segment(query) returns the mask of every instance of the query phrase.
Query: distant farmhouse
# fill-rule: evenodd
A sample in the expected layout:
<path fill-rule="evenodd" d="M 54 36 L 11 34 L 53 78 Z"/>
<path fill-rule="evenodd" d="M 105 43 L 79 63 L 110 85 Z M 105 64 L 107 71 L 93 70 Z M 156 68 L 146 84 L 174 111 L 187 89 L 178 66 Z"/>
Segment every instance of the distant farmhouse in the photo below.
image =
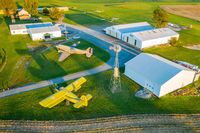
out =
<path fill-rule="evenodd" d="M 31 16 L 26 10 L 22 9 L 18 11 L 17 16 L 17 18 L 18 16 L 20 20 L 27 20 L 31 18 Z"/>
<path fill-rule="evenodd" d="M 107 34 L 114 37 L 124 41 L 140 49 L 141 49 L 157 45 L 166 44 L 172 39 L 170 38 L 179 38 L 179 34 L 172 30 L 168 28 L 161 28 L 157 29 L 151 26 L 149 23 L 145 22 L 141 22 L 139 23 L 125 24 L 112 26 L 105 29 L 106 34 Z"/>
<path fill-rule="evenodd" d="M 187 66 L 186 63 L 180 64 L 171 61 L 161 57 L 157 55 L 142 53 L 137 56 L 125 64 L 125 75 L 139 84 L 150 91 L 158 97 L 161 97 L 167 94 L 185 86 L 192 83 L 197 80 L 198 80 L 199 76 L 199 68 L 198 70 L 196 66 L 190 67 L 192 66 L 191 64 Z"/>
<path fill-rule="evenodd" d="M 57 38 L 62 36 L 61 31 L 61 30 L 58 26 L 54 26 L 51 22 L 48 22 L 44 23 L 37 23 L 21 24 L 15 24 L 8 26 L 10 27 L 10 31 L 12 35 L 27 34 L 29 34 L 32 40 L 41 40 L 48 39 Z"/>

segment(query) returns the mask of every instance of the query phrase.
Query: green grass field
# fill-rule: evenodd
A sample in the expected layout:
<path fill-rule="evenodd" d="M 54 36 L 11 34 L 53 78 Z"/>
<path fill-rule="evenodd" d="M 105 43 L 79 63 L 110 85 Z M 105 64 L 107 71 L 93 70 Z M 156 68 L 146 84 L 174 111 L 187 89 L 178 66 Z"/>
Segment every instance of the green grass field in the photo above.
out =
<path fill-rule="evenodd" d="M 64 103 L 60 104 L 52 109 L 45 109 L 40 106 L 38 102 L 52 93 L 47 87 L 42 89 L 0 99 L 0 119 L 21 119 L 44 120 L 59 120 L 78 119 L 95 117 L 116 115 L 142 113 L 200 113 L 200 97 L 184 96 L 178 96 L 168 95 L 158 99 L 154 98 L 149 100 L 144 100 L 134 97 L 134 93 L 138 90 L 139 86 L 124 76 L 122 76 L 123 89 L 120 94 L 112 95 L 108 89 L 109 79 L 111 75 L 110 71 L 87 77 L 88 81 L 78 93 L 79 97 L 82 94 L 91 93 L 94 97 L 88 108 L 77 110 L 70 105 L 69 107 L 64 106 Z M 22 85 L 33 80 L 38 81 L 42 79 L 50 78 L 77 71 L 89 68 L 82 63 L 79 69 L 78 67 L 77 59 L 88 61 L 91 67 L 94 67 L 93 60 L 89 60 L 83 56 L 75 56 L 63 63 L 59 63 L 52 59 L 57 59 L 57 54 L 53 48 L 43 54 L 29 54 L 26 44 L 32 42 L 28 36 L 10 36 L 8 27 L 4 21 L 0 18 L 0 47 L 5 48 L 8 52 L 8 63 L 6 68 L 0 75 L 0 81 L 4 81 L 8 80 L 13 82 L 18 85 Z M 40 0 L 40 6 L 68 6 L 74 9 L 66 13 L 64 21 L 69 23 L 82 25 L 86 26 L 114 24 L 147 21 L 153 25 L 152 16 L 153 10 L 160 5 L 181 4 L 200 4 L 200 1 L 186 0 L 163 0 L 159 2 L 152 2 L 152 0 L 138 0 L 137 2 L 133 2 L 134 0 L 72 0 L 65 1 L 49 0 L 47 4 L 46 0 Z M 143 50 L 146 52 L 157 54 L 167 58 L 185 61 L 200 66 L 200 51 L 191 50 L 181 47 L 188 45 L 200 44 L 200 22 L 186 18 L 170 14 L 170 22 L 176 23 L 184 26 L 193 25 L 192 30 L 184 30 L 180 32 L 180 42 L 178 47 L 167 46 L 155 47 Z M 26 72 L 22 64 L 19 71 L 14 70 L 16 65 L 20 60 L 32 60 Z M 96 65 L 98 65 L 105 61 L 109 57 L 101 55 L 101 50 L 97 50 L 95 61 Z M 113 18 L 120 18 L 113 22 L 109 21 Z M 80 44 L 80 48 L 85 48 L 90 43 L 88 43 L 83 47 Z M 22 0 L 16 0 L 22 5 Z M 48 73 L 49 70 L 52 73 Z"/>
<path fill-rule="evenodd" d="M 7 87 L 7 85 L 11 87 L 23 85 L 30 82 L 33 82 L 57 77 L 87 69 L 89 69 L 102 64 L 109 59 L 109 54 L 101 49 L 90 43 L 86 41 L 82 40 L 78 48 L 85 49 L 88 47 L 94 48 L 94 55 L 90 60 L 83 55 L 73 55 L 65 61 L 61 63 L 58 62 L 58 54 L 55 48 L 51 48 L 51 49 L 41 54 L 41 51 L 34 52 L 30 52 L 27 46 L 33 43 L 28 35 L 22 35 L 10 36 L 9 29 L 6 23 L 2 20 L 0 27 L 0 38 L 1 42 L 0 47 L 5 49 L 7 53 L 7 64 L 4 70 L 0 74 L 0 88 L 2 89 Z M 10 21 L 5 21 L 8 22 Z"/>
<path fill-rule="evenodd" d="M 45 88 L 8 97 L 0 99 L 0 119 L 21 119 L 25 120 L 29 119 L 34 120 L 64 120 L 75 119 L 92 118 L 106 116 L 119 115 L 126 114 L 149 113 L 200 113 L 200 97 L 182 96 L 177 97 L 169 95 L 165 96 L 160 99 L 154 98 L 147 100 L 140 99 L 134 96 L 135 92 L 138 90 L 139 86 L 126 77 L 122 75 L 122 91 L 118 94 L 112 94 L 108 88 L 112 70 L 92 76 L 86 77 L 88 80 L 76 94 L 80 96 L 84 94 L 92 94 L 93 98 L 90 102 L 88 107 L 80 109 L 75 109 L 72 105 L 66 106 L 64 101 L 52 109 L 47 109 L 42 107 L 37 103 L 52 94 L 49 88 Z"/>
<path fill-rule="evenodd" d="M 89 69 L 101 65 L 109 59 L 110 57 L 108 53 L 92 44 L 84 40 L 80 40 L 80 42 L 82 42 L 76 47 L 84 50 L 91 46 L 94 50 L 94 55 L 90 58 L 88 58 L 84 55 L 72 55 L 64 61 L 62 62 L 58 62 L 58 59 L 59 55 L 56 49 L 57 48 L 52 47 L 48 50 L 44 52 L 41 54 L 37 53 L 32 54 L 33 59 L 31 62 L 29 67 L 28 68 L 29 75 L 33 76 L 33 79 L 40 80 L 48 79 L 65 75 L 80 71 Z M 78 41 L 79 41 L 79 40 L 75 40 Z"/>

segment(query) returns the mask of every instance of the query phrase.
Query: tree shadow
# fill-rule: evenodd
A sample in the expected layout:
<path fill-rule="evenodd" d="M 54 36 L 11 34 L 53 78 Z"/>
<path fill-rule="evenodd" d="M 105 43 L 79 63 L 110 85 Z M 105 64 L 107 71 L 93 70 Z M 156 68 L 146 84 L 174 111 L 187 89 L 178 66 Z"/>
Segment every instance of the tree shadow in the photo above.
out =
<path fill-rule="evenodd" d="M 30 51 L 22 49 L 16 49 L 16 51 L 18 54 L 25 55 L 31 55 L 33 60 L 35 61 L 35 65 L 34 66 L 30 66 L 26 69 L 31 73 L 31 75 L 37 78 L 38 79 L 45 80 L 59 76 L 66 74 L 66 72 L 57 62 L 53 60 L 48 60 L 50 59 L 46 58 L 45 54 L 41 53 L 41 51 L 39 51 L 32 53 Z"/>
<path fill-rule="evenodd" d="M 38 23 L 43 22 L 43 21 L 39 19 L 38 21 L 28 20 L 20 20 L 19 18 L 15 18 L 15 23 L 12 23 L 12 21 L 10 17 L 4 16 L 4 20 L 8 28 L 9 28 L 9 25 L 16 24 L 21 24 L 34 23 Z"/>

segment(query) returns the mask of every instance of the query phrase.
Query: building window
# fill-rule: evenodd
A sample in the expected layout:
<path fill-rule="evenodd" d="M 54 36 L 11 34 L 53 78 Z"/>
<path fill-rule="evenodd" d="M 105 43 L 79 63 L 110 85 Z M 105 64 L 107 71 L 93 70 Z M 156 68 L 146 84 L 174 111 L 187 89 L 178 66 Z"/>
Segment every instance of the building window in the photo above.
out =
<path fill-rule="evenodd" d="M 137 41 L 137 40 L 135 40 L 134 44 L 136 47 Z"/>
<path fill-rule="evenodd" d="M 129 42 L 129 37 L 127 35 L 127 42 Z"/>

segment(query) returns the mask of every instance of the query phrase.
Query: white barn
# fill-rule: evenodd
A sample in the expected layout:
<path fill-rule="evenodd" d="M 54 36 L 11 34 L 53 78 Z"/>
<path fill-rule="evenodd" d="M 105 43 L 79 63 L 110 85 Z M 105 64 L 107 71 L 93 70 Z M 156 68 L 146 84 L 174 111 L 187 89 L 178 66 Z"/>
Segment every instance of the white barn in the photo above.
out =
<path fill-rule="evenodd" d="M 47 27 L 37 28 L 29 29 L 29 34 L 33 41 L 34 40 L 42 40 L 46 39 L 57 38 L 62 36 L 60 28 L 57 26 L 49 26 L 51 27 Z"/>
<path fill-rule="evenodd" d="M 145 22 L 140 22 L 138 23 L 125 24 L 110 26 L 112 27 L 108 27 L 104 29 L 106 33 L 106 34 L 119 39 L 122 39 L 122 37 L 124 34 L 136 32 L 148 30 L 154 29 L 149 23 Z"/>
<path fill-rule="evenodd" d="M 171 38 L 174 38 L 179 39 L 179 34 L 172 30 L 168 28 L 161 28 L 159 29 L 149 30 L 145 31 L 130 33 L 131 34 L 126 34 L 122 37 L 124 41 L 140 49 L 141 49 L 157 45 L 166 44 L 170 42 Z"/>
<path fill-rule="evenodd" d="M 150 54 L 142 53 L 129 61 L 125 64 L 125 75 L 136 82 L 137 83 L 150 91 L 158 97 L 160 97 L 165 95 L 178 89 L 190 84 L 195 81 L 199 78 L 199 74 L 197 74 L 198 72 L 191 69 L 185 67 L 174 62 L 168 60 L 159 56 Z"/>
<path fill-rule="evenodd" d="M 45 37 L 51 38 L 55 38 L 60 37 L 62 36 L 61 31 L 61 30 L 58 26 L 54 26 L 51 22 L 46 22 L 44 23 L 35 23 L 19 24 L 15 24 L 9 25 L 11 34 L 14 35 L 25 34 L 29 34 L 33 41 L 34 40 L 40 40 L 45 39 Z M 47 35 L 48 33 L 48 36 L 43 36 L 46 35 Z"/>

